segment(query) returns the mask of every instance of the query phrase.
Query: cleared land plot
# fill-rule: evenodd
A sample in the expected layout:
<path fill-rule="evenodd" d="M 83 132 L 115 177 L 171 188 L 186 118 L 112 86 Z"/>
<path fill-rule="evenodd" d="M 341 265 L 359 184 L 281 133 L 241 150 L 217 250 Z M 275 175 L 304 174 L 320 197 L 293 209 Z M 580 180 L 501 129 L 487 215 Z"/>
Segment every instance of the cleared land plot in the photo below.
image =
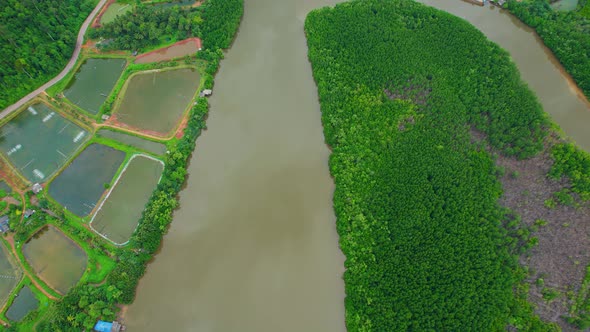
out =
<path fill-rule="evenodd" d="M 0 129 L 0 149 L 20 173 L 31 182 L 42 182 L 65 164 L 74 153 L 86 140 L 89 136 L 87 131 L 78 126 L 63 117 L 43 103 L 37 103 L 24 110 Z"/>
<path fill-rule="evenodd" d="M 106 24 L 111 22 L 114 21 L 117 16 L 120 16 L 125 14 L 133 9 L 133 5 L 129 4 L 112 3 L 104 13 L 101 18 L 100 20 L 100 24 Z"/>
<path fill-rule="evenodd" d="M 135 136 L 129 135 L 119 132 L 103 129 L 98 132 L 98 135 L 103 137 L 112 139 L 131 146 L 153 153 L 157 155 L 163 155 L 167 150 L 166 145 L 159 143 L 143 139 Z"/>
<path fill-rule="evenodd" d="M 39 305 L 39 301 L 28 286 L 24 286 L 19 292 L 17 296 L 14 300 L 12 304 L 6 313 L 6 317 L 11 320 L 18 322 L 22 320 L 28 313 L 37 309 Z"/>
<path fill-rule="evenodd" d="M 201 40 L 198 38 L 191 38 L 174 44 L 174 45 L 160 49 L 147 53 L 137 56 L 135 63 L 141 64 L 169 60 L 180 57 L 193 54 L 199 51 L 201 47 Z"/>
<path fill-rule="evenodd" d="M 7 251 L 4 245 L 0 244 L 0 306 L 5 302 L 9 295 L 12 290 L 16 285 L 20 276 L 20 272 L 17 267 L 14 266 Z"/>
<path fill-rule="evenodd" d="M 156 187 L 160 179 L 164 167 L 162 162 L 142 155 L 136 155 L 130 161 L 126 168 L 121 174 L 110 194 L 102 204 L 90 224 L 94 230 L 116 244 L 125 244 L 129 239 L 135 230 L 142 213 L 152 193 Z"/>
<path fill-rule="evenodd" d="M 116 116 L 119 121 L 136 128 L 164 133 L 170 132 L 176 125 L 192 99 L 200 83 L 200 75 L 197 70 L 186 68 L 159 72 L 141 73 L 132 77 L 128 83 L 123 99 L 116 112 Z"/>
<path fill-rule="evenodd" d="M 90 113 L 97 114 L 100 108 L 110 93 L 121 74 L 127 60 L 121 59 L 88 59 L 80 68 L 64 92 L 64 95 L 75 104 Z"/>
<path fill-rule="evenodd" d="M 22 248 L 25 258 L 37 275 L 51 287 L 62 294 L 64 294 L 79 281 L 85 271 L 87 264 L 87 254 L 74 241 L 52 226 L 46 226 L 34 235 Z"/>
<path fill-rule="evenodd" d="M 96 144 L 92 144 L 85 149 L 63 172 L 56 177 L 49 187 L 49 194 L 60 204 L 78 216 L 86 216 L 92 211 L 105 190 L 105 183 L 110 183 L 125 158 L 125 153 L 107 146 Z"/>

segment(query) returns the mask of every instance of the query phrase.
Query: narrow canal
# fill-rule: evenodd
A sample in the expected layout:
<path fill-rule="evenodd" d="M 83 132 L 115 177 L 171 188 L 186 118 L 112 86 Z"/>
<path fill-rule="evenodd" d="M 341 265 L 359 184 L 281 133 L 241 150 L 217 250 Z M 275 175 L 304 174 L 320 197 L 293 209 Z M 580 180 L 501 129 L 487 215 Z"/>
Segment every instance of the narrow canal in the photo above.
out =
<path fill-rule="evenodd" d="M 338 2 L 334 0 L 245 0 L 245 17 L 236 41 L 226 58 L 217 77 L 207 131 L 199 138 L 189 171 L 190 176 L 162 250 L 141 281 L 136 300 L 124 317 L 130 331 L 192 331 L 207 332 L 344 331 L 344 286 L 341 279 L 344 259 L 339 249 L 331 201 L 333 186 L 328 170 L 329 150 L 324 146 L 316 89 L 307 60 L 303 23 L 308 10 Z M 456 0 L 421 0 L 426 3 L 467 19 L 511 53 L 523 76 L 556 122 L 583 147 L 590 151 L 590 132 L 583 128 L 590 121 L 590 110 L 564 76 L 556 62 L 529 29 L 499 10 L 475 6 Z"/>

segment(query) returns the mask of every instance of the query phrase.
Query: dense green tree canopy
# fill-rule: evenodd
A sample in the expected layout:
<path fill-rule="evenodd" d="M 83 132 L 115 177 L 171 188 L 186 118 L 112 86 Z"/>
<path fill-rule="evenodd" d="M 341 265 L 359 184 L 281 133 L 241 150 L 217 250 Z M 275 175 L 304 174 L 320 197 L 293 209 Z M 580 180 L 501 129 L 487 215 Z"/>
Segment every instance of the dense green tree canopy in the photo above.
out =
<path fill-rule="evenodd" d="M 184 9 L 178 6 L 170 7 L 161 7 L 140 5 L 134 10 L 118 17 L 112 22 L 90 32 L 90 37 L 93 38 L 101 37 L 109 40 L 105 47 L 109 49 L 136 50 L 140 50 L 144 48 L 161 44 L 167 38 L 170 40 L 179 40 L 198 35 L 199 33 L 199 25 L 202 21 L 199 8 Z"/>
<path fill-rule="evenodd" d="M 364 0 L 347 3 L 309 13 L 305 26 L 314 76 L 318 86 L 326 140 L 333 150 L 330 160 L 330 168 L 336 183 L 334 202 L 341 247 L 346 256 L 346 323 L 349 331 L 501 331 L 509 324 L 524 329 L 547 329 L 514 294 L 513 289 L 520 279 L 515 242 L 502 224 L 513 217 L 497 204 L 501 193 L 493 158 L 474 133 L 484 132 L 489 144 L 506 154 L 525 159 L 541 151 L 547 123 L 538 101 L 523 82 L 508 55 L 467 22 L 451 15 L 410 1 Z"/>
<path fill-rule="evenodd" d="M 43 84 L 62 70 L 65 65 L 70 58 L 74 49 L 77 33 L 83 22 L 98 1 L 94 0 L 0 0 L 0 76 L 0 109 L 4 108 Z"/>
<path fill-rule="evenodd" d="M 521 19 L 526 24 L 534 28 L 546 44 L 552 51 L 581 88 L 586 96 L 590 98 L 590 4 L 586 3 L 585 7 L 580 7 L 581 11 L 562 12 L 553 10 L 549 4 L 548 0 L 529 0 L 520 2 L 512 0 L 507 5 L 511 12 Z"/>

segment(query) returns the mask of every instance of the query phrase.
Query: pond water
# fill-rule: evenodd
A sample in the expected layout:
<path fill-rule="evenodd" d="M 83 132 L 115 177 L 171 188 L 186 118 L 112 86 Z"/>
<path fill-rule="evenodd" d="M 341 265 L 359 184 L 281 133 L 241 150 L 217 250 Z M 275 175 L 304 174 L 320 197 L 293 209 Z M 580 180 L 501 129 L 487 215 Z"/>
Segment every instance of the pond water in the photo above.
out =
<path fill-rule="evenodd" d="M 120 77 L 126 63 L 126 59 L 98 59 L 92 58 L 85 61 L 68 85 L 64 93 L 67 98 L 79 107 L 92 114 L 97 114 L 101 106 L 111 92 L 115 84 Z"/>
<path fill-rule="evenodd" d="M 125 134 L 125 133 L 114 131 L 106 129 L 100 129 L 97 134 L 103 137 L 112 139 L 120 142 L 157 155 L 162 155 L 167 152 L 167 148 L 164 144 L 155 142 L 135 136 Z"/>
<path fill-rule="evenodd" d="M 37 309 L 39 305 L 39 301 L 28 286 L 24 286 L 19 292 L 17 296 L 10 307 L 6 312 L 6 317 L 11 320 L 18 322 L 22 320 L 28 313 Z"/>
<path fill-rule="evenodd" d="M 551 4 L 552 8 L 559 11 L 571 11 L 576 9 L 578 4 L 578 0 L 561 0 Z"/>
<path fill-rule="evenodd" d="M 177 6 L 190 6 L 194 5 L 197 1 L 198 0 L 183 0 L 179 1 L 173 1 L 162 3 L 155 4 L 154 6 L 162 8 L 167 8 Z"/>
<path fill-rule="evenodd" d="M 200 83 L 200 73 L 194 69 L 185 68 L 158 72 L 141 73 L 132 77 L 129 81 L 122 100 L 115 113 L 118 120 L 133 127 L 165 134 L 173 130 L 194 96 Z"/>
<path fill-rule="evenodd" d="M 139 64 L 155 62 L 163 61 L 194 54 L 199 50 L 199 42 L 195 39 L 192 39 L 177 43 L 169 47 L 154 51 L 147 54 L 138 56 L 135 62 Z"/>
<path fill-rule="evenodd" d="M 345 331 L 344 314 L 343 258 L 339 250 L 332 205 L 333 184 L 328 171 L 329 150 L 324 145 L 316 87 L 311 74 L 303 28 L 304 19 L 311 9 L 340 2 L 335 0 L 245 0 L 245 14 L 236 41 L 224 60 L 217 78 L 206 130 L 199 139 L 188 170 L 190 175 L 162 249 L 140 282 L 136 299 L 125 316 L 129 331 L 160 331 L 164 330 L 222 332 L 230 331 L 255 332 Z M 545 108 L 570 136 L 590 151 L 590 111 L 563 74 L 559 66 L 531 31 L 503 11 L 468 4 L 459 0 L 430 0 L 426 2 L 467 19 L 511 53 L 524 78 L 538 95 Z"/>
<path fill-rule="evenodd" d="M 132 4 L 112 3 L 104 13 L 101 18 L 100 20 L 100 24 L 106 24 L 111 22 L 115 20 L 116 17 L 123 15 L 133 10 L 134 6 Z"/>
<path fill-rule="evenodd" d="M 19 268 L 14 263 L 9 253 L 3 244 L 0 244 L 0 308 L 4 304 L 11 292 L 18 282 L 20 278 L 21 273 Z"/>
<path fill-rule="evenodd" d="M 125 153 L 110 147 L 98 144 L 91 144 L 61 173 L 53 180 L 49 187 L 49 194 L 59 203 L 67 209 L 77 215 L 82 217 L 88 215 L 94 208 L 106 189 L 104 184 L 111 183 L 114 176 L 125 158 Z"/>
<path fill-rule="evenodd" d="M 0 180 L 0 190 L 3 190 L 6 194 L 10 194 L 12 191 L 12 186 L 11 188 L 5 180 Z"/>
<path fill-rule="evenodd" d="M 80 146 L 84 144 L 90 136 L 85 130 L 63 117 L 58 113 L 43 103 L 36 103 L 23 110 L 14 118 L 0 129 L 0 149 L 8 159 L 25 178 L 32 182 L 43 182 L 52 175 L 67 162 Z"/>
<path fill-rule="evenodd" d="M 26 243 L 22 247 L 23 253 L 28 263 L 39 277 L 48 285 L 60 293 L 64 294 L 79 281 L 85 271 L 87 264 L 87 253 L 77 245 L 74 241 L 52 226 L 47 226 L 38 232 Z"/>
<path fill-rule="evenodd" d="M 91 226 L 94 230 L 116 244 L 120 245 L 124 244 L 128 241 L 138 225 L 138 222 L 147 203 L 158 183 L 160 179 L 164 166 L 162 162 L 145 156 L 135 155 L 130 161 L 120 176 L 108 197 L 100 206 L 96 214 L 92 219 Z"/>

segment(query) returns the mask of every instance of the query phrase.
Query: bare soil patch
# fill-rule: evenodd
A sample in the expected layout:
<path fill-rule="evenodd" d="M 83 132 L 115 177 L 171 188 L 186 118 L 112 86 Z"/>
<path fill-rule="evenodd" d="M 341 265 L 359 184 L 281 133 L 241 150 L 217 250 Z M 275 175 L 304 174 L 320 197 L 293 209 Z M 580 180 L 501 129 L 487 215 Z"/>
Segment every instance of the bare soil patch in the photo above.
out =
<path fill-rule="evenodd" d="M 538 239 L 538 244 L 520 258 L 520 263 L 529 268 L 530 274 L 528 281 L 530 285 L 529 301 L 537 307 L 536 312 L 544 320 L 558 323 L 563 331 L 578 331 L 561 317 L 568 315 L 572 299 L 568 297 L 567 293 L 574 295 L 578 292 L 586 272 L 586 268 L 590 263 L 590 206 L 582 203 L 579 207 L 558 205 L 554 208 L 548 208 L 544 202 L 553 197 L 554 193 L 570 186 L 568 179 L 555 180 L 549 179 L 547 175 L 553 163 L 550 153 L 551 147 L 557 138 L 551 137 L 544 151 L 533 158 L 521 160 L 497 154 L 497 165 L 506 171 L 500 178 L 504 192 L 499 202 L 503 206 L 511 209 L 522 218 L 522 223 L 527 227 L 538 228 L 531 234 Z M 543 296 L 543 289 L 555 290 L 560 293 L 556 299 L 548 302 Z M 485 135 L 472 131 L 474 140 L 480 141 Z M 539 220 L 547 221 L 546 225 L 540 225 Z M 539 278 L 543 279 L 543 285 L 537 284 Z"/>

